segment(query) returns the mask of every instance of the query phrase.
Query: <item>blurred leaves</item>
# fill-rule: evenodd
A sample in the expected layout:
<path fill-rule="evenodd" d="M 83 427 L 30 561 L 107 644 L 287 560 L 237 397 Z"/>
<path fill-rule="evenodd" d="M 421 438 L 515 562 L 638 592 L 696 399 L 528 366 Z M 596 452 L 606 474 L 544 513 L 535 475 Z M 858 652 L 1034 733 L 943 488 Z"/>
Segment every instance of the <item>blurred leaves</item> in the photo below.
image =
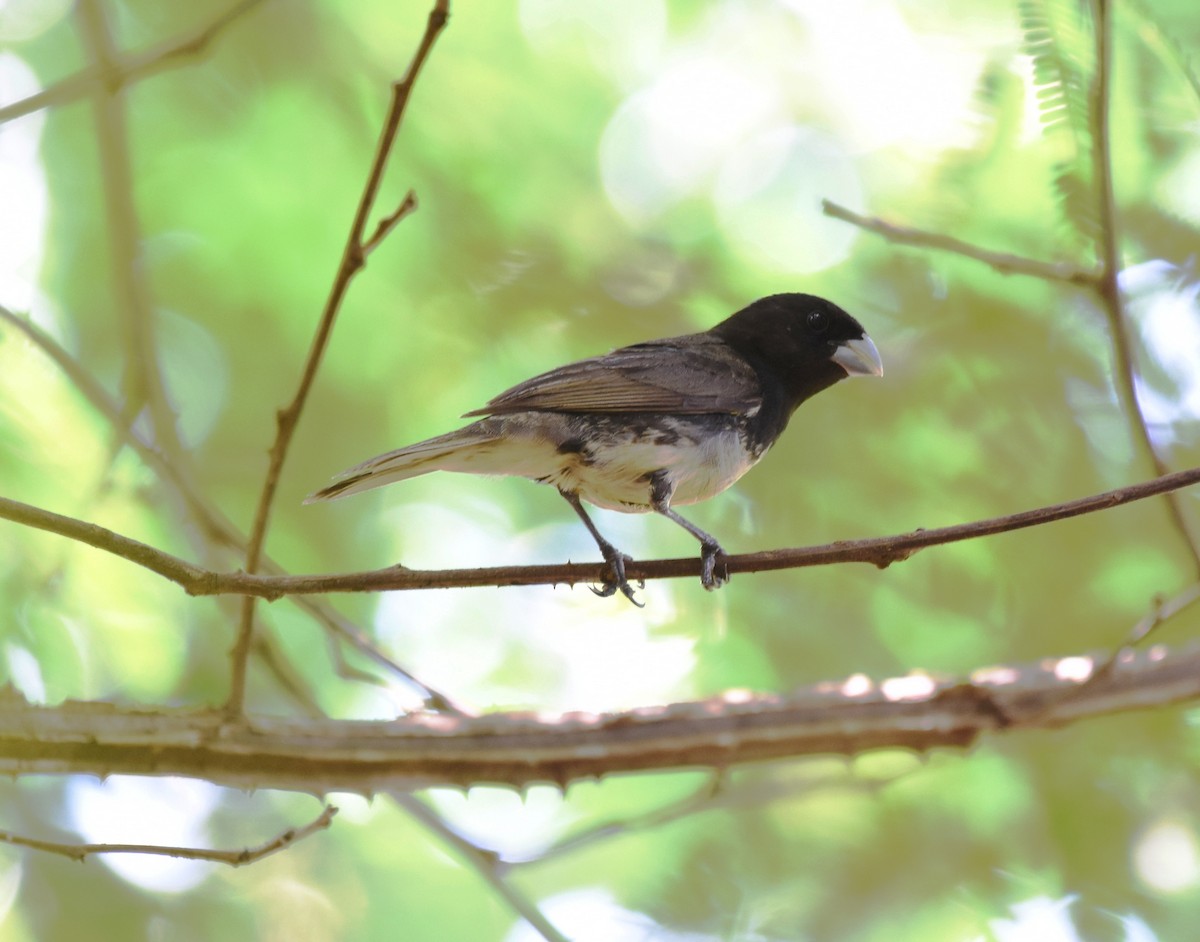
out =
<path fill-rule="evenodd" d="M 1056 144 L 1055 183 L 1065 217 L 1077 235 L 1089 241 L 1094 239 L 1099 230 L 1098 202 L 1094 187 L 1093 170 L 1092 111 L 1090 90 L 1095 70 L 1093 24 L 1089 15 L 1090 7 L 1079 0 L 1020 0 L 1019 7 L 1024 35 L 1024 50 L 1033 60 L 1033 77 L 1042 123 L 1048 137 Z"/>
<path fill-rule="evenodd" d="M 1071 286 L 1000 274 L 970 259 L 891 244 L 820 216 L 804 162 L 741 149 L 749 141 L 825 139 L 864 212 L 1046 262 L 1090 264 L 1097 223 L 1089 108 L 1095 25 L 1077 0 L 934 3 L 512 3 L 458 6 L 415 96 L 379 205 L 385 213 L 413 186 L 421 207 L 382 244 L 347 300 L 284 475 L 269 551 L 294 571 L 588 559 L 594 551 L 554 494 L 524 482 L 432 477 L 351 502 L 303 508 L 298 501 L 342 466 L 453 426 L 458 416 L 524 376 L 626 343 L 703 328 L 760 294 L 799 289 L 834 297 L 866 323 L 887 365 L 883 383 L 847 383 L 806 405 L 759 469 L 693 515 L 735 551 L 790 546 L 947 524 L 1062 500 L 1147 477 L 1115 400 L 1106 323 L 1093 298 Z M 969 755 L 877 756 L 737 770 L 734 785 L 764 786 L 769 799 L 723 805 L 513 870 L 512 882 L 532 897 L 665 938 L 946 940 L 1030 938 L 1031 925 L 1082 926 L 1078 938 L 1123 938 L 1134 917 L 1162 942 L 1189 936 L 1200 877 L 1165 891 L 1144 843 L 1164 822 L 1198 834 L 1196 710 L 1176 708 L 980 742 Z M 778 691 L 858 673 L 947 672 L 1111 647 L 1163 596 L 1186 588 L 1188 567 L 1161 507 L 1150 504 L 923 554 L 885 571 L 852 567 L 740 576 L 718 595 L 687 582 L 648 585 L 646 614 L 620 609 L 576 588 L 412 593 L 335 602 L 402 664 L 475 707 L 588 708 L 660 702 L 741 686 Z M 303 0 L 263 4 L 222 34 L 204 57 L 126 88 L 144 278 L 155 312 L 160 359 L 199 491 L 245 528 L 264 470 L 275 410 L 288 398 L 332 275 L 393 82 L 425 24 L 426 5 Z M 485 880 L 391 803 L 346 797 L 335 829 L 251 868 L 210 875 L 186 894 L 154 891 L 99 867 L 7 851 L 1 902 L 14 939 L 130 938 L 507 939 L 518 919 Z M 1117 4 L 1114 163 L 1123 253 L 1142 282 L 1127 284 L 1155 435 L 1175 468 L 1200 464 L 1200 413 L 1191 397 L 1200 229 L 1200 104 L 1195 79 L 1200 23 L 1193 0 Z M 149 575 L 58 539 L 6 525 L 0 547 L 1 673 L 27 695 L 199 706 L 224 698 L 235 605 L 187 598 Z M 33 316 L 115 395 L 124 363 L 89 102 L 81 101 L 0 127 L 0 171 L 21 193 L 0 208 L 0 301 Z M 0 327 L 0 478 L 3 494 L 101 523 L 189 558 L 222 558 L 153 473 L 32 343 Z M 514 811 L 509 798 L 468 795 L 455 822 L 502 852 L 654 810 L 694 793 L 705 772 L 573 784 L 553 815 Z M 389 716 L 411 703 L 411 692 L 340 677 L 321 628 L 284 600 L 260 614 L 316 700 L 334 716 Z M 0 34 L 1 58 L 19 58 L 45 87 L 87 65 L 65 4 L 44 4 L 37 26 Z M 215 813 L 195 816 L 217 846 L 236 846 L 310 814 L 297 796 L 223 794 Z M 197 30 L 228 4 L 107 3 L 121 46 L 138 49 Z M 74 803 L 62 781 L 5 784 L 3 827 L 71 841 Z M 611 516 L 602 523 L 636 557 L 692 551 L 663 520 Z M 250 705 L 273 714 L 297 709 L 268 672 L 254 667 Z M 624 184 L 662 212 L 620 212 L 605 181 L 641 166 Z M 1161 627 L 1161 641 L 1183 643 L 1200 628 L 1196 606 Z M 645 132 L 624 142 L 611 129 L 633 102 Z M 732 236 L 725 223 L 749 217 L 773 228 Z M 846 778 L 810 787 L 832 765 Z"/>

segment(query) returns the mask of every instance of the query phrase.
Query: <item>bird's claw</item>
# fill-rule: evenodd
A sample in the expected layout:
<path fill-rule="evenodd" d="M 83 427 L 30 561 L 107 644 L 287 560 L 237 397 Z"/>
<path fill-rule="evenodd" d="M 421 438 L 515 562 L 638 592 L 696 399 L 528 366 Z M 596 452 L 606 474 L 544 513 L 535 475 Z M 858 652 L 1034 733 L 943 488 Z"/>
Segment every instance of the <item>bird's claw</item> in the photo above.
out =
<path fill-rule="evenodd" d="M 702 544 L 701 561 L 701 583 L 706 590 L 712 591 L 722 586 L 730 580 L 727 564 L 722 563 L 722 572 L 718 574 L 716 570 L 716 562 L 718 557 L 725 558 L 725 552 L 719 544 L 706 542 Z"/>
<path fill-rule="evenodd" d="M 606 578 L 600 587 L 589 586 L 590 590 L 598 596 L 606 598 L 612 596 L 619 590 L 631 603 L 640 608 L 644 607 L 644 603 L 639 602 L 635 596 L 633 587 L 629 583 L 625 573 L 625 562 L 632 562 L 632 558 L 611 547 L 602 550 L 612 578 Z M 644 589 L 645 584 L 644 580 L 639 580 L 638 587 Z"/>

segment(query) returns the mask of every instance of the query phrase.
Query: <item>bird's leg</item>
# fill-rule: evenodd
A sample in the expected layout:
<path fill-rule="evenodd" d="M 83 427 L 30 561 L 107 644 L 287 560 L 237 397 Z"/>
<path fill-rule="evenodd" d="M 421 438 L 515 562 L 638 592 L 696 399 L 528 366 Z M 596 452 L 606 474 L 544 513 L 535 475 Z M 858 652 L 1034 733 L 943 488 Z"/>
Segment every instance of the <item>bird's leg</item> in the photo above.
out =
<path fill-rule="evenodd" d="M 619 589 L 628 600 L 639 607 L 644 607 L 643 603 L 638 602 L 625 574 L 625 563 L 633 559 L 618 550 L 601 535 L 584 508 L 577 494 L 563 490 L 558 491 L 573 508 L 582 521 L 597 544 L 610 571 L 612 578 L 605 581 L 601 588 L 590 587 L 593 592 L 602 597 L 609 597 Z M 644 581 L 638 584 L 644 589 Z"/>
<path fill-rule="evenodd" d="M 725 552 L 715 538 L 687 520 L 670 508 L 670 501 L 674 491 L 674 484 L 665 470 L 659 470 L 650 475 L 651 491 L 651 506 L 654 511 L 666 517 L 685 529 L 701 542 L 701 581 L 704 588 L 711 591 L 729 581 L 729 575 L 726 568 L 722 574 L 716 574 L 716 560 L 718 556 L 724 556 Z"/>

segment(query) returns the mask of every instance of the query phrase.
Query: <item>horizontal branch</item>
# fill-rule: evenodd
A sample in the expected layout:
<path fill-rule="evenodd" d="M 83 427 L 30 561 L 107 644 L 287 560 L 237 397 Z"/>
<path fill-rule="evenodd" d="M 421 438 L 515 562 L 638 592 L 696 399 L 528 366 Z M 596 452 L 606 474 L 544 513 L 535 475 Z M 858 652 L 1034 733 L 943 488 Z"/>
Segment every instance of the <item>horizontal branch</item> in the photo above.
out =
<path fill-rule="evenodd" d="M 863 216 L 828 200 L 823 200 L 822 209 L 825 214 L 881 236 L 891 242 L 949 252 L 978 261 L 1003 274 L 1018 274 L 1076 285 L 1095 288 L 1098 274 L 1068 263 L 1050 263 L 1013 254 L 994 251 L 977 246 L 954 237 L 931 231 L 899 226 L 879 218 Z"/>
<path fill-rule="evenodd" d="M 575 584 L 604 581 L 605 567 L 603 563 L 515 566 L 424 571 L 398 566 L 358 573 L 319 575 L 267 575 L 242 572 L 216 573 L 104 528 L 5 498 L 0 498 L 0 518 L 62 535 L 125 558 L 176 583 L 191 595 L 237 594 L 272 599 L 289 595 L 491 586 Z M 906 534 L 722 557 L 729 574 L 810 567 L 852 562 L 869 563 L 881 568 L 905 559 L 924 548 L 1038 526 L 1127 504 L 1200 483 L 1200 466 L 1076 500 L 999 517 L 935 529 L 921 529 Z M 631 561 L 625 566 L 628 579 L 639 580 L 700 576 L 699 556 L 655 561 Z"/>
<path fill-rule="evenodd" d="M 308 824 L 299 828 L 290 828 L 257 847 L 234 850 L 216 850 L 190 847 L 129 843 L 96 843 L 78 844 L 50 841 L 27 837 L 0 830 L 0 842 L 67 857 L 80 862 L 96 854 L 129 853 L 169 857 L 219 863 L 234 867 L 248 865 L 287 848 L 313 834 L 330 826 L 338 808 L 327 804 L 320 815 Z"/>
<path fill-rule="evenodd" d="M 247 538 L 215 505 L 197 490 L 186 475 L 122 416 L 120 405 L 82 364 L 53 338 L 26 317 L 20 317 L 0 303 L 0 322 L 7 323 L 19 331 L 61 369 L 66 376 L 113 429 L 117 436 L 133 450 L 185 504 L 192 518 L 201 527 L 208 541 L 245 553 Z M 347 643 L 380 666 L 398 676 L 419 691 L 428 708 L 446 712 L 461 712 L 446 695 L 430 687 L 380 650 L 363 629 L 340 614 L 327 600 L 317 597 L 295 596 L 295 603 L 320 623 L 331 636 Z M 263 569 L 275 575 L 282 575 L 284 570 L 270 555 L 263 555 Z"/>
<path fill-rule="evenodd" d="M 342 721 L 254 717 L 233 724 L 220 712 L 132 711 L 107 704 L 70 702 L 56 707 L 31 706 L 11 695 L 0 703 L 0 775 L 59 774 L 184 775 L 234 787 L 279 789 L 318 794 L 339 791 L 370 793 L 443 785 L 568 783 L 577 779 L 622 772 L 709 767 L 820 754 L 855 754 L 878 748 L 966 747 L 982 734 L 1025 728 L 1050 728 L 1114 712 L 1158 707 L 1200 699 L 1200 646 L 1172 653 L 1157 645 L 1142 653 L 1124 652 L 1110 671 L 1095 672 L 1104 657 L 1073 657 L 975 672 L 970 678 L 939 682 L 920 674 L 874 684 L 860 676 L 782 697 L 735 692 L 708 700 L 606 714 L 448 716 L 422 713 L 392 721 Z"/>

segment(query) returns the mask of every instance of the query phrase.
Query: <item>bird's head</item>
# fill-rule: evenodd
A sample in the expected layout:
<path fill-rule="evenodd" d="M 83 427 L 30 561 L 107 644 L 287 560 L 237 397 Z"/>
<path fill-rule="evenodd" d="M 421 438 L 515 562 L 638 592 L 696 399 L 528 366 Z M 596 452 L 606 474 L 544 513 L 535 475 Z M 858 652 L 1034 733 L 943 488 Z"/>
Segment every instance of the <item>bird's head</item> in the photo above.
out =
<path fill-rule="evenodd" d="M 808 294 L 789 293 L 769 296 L 756 301 L 711 329 L 711 333 L 719 337 L 756 367 L 765 383 L 779 384 L 792 401 L 792 407 L 840 380 L 855 375 L 883 375 L 882 361 L 876 346 L 855 318 L 830 301 Z"/>

